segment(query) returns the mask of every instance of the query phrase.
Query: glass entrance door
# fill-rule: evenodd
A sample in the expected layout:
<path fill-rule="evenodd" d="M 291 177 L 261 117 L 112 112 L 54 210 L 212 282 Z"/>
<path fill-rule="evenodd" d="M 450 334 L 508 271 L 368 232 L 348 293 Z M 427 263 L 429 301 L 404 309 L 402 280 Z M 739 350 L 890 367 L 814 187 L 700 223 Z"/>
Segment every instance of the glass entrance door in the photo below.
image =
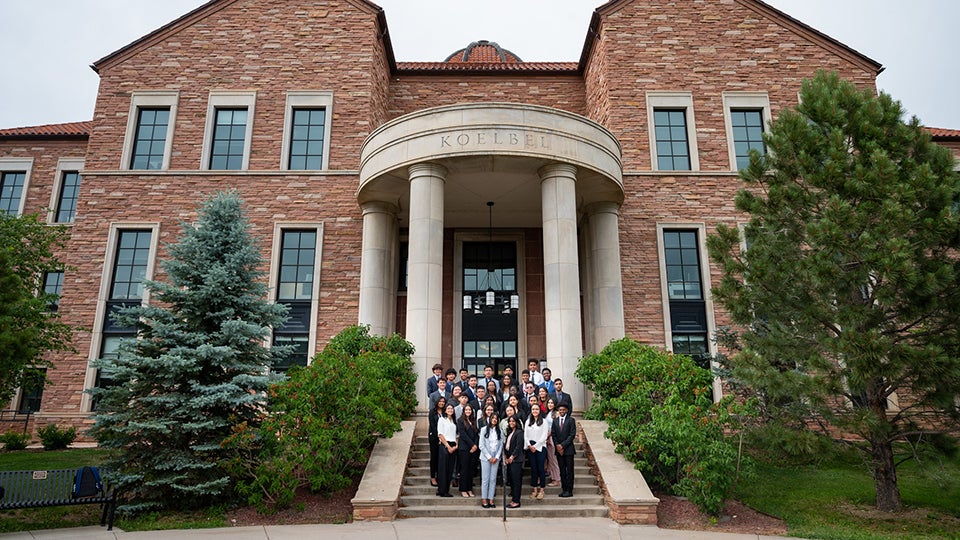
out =
<path fill-rule="evenodd" d="M 473 374 L 482 375 L 485 365 L 492 365 L 498 376 L 502 374 L 505 367 L 510 365 L 516 373 L 517 365 L 518 320 L 516 310 L 512 310 L 499 303 L 489 306 L 480 301 L 480 308 L 471 307 L 462 311 L 462 349 L 463 367 Z M 515 242 L 463 242 L 462 285 L 463 294 L 482 299 L 491 291 L 500 296 L 517 292 L 517 250 Z"/>

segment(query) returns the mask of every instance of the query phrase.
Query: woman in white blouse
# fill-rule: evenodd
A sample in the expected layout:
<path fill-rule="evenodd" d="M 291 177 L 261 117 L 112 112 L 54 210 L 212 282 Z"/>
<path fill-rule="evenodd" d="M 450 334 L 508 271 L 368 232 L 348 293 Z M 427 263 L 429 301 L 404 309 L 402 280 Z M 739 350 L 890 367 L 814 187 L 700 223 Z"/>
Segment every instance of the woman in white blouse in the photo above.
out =
<path fill-rule="evenodd" d="M 453 404 L 447 404 L 443 416 L 437 421 L 437 434 L 439 443 L 438 454 L 438 485 L 437 496 L 446 497 L 452 497 L 449 491 L 454 469 L 455 458 L 457 450 L 457 430 L 455 412 Z"/>
<path fill-rule="evenodd" d="M 481 430 L 480 435 L 481 493 L 483 508 L 496 508 L 494 503 L 497 473 L 503 448 L 503 437 L 499 425 L 499 417 L 495 414 L 490 414 L 486 426 Z"/>
<path fill-rule="evenodd" d="M 531 484 L 533 488 L 530 499 L 543 499 L 544 495 L 545 479 L 546 441 L 550 433 L 551 425 L 545 421 L 539 405 L 535 404 L 531 406 L 530 415 L 526 423 L 524 431 L 524 439 L 531 466 Z"/>

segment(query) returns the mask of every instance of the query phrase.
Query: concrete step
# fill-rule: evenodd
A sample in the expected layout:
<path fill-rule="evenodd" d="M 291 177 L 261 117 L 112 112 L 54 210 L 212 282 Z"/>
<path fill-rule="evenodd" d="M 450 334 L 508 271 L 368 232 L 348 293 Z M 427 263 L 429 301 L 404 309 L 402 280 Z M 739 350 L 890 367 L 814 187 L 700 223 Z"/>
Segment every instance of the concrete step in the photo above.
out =
<path fill-rule="evenodd" d="M 535 517 L 542 518 L 601 517 L 608 517 L 609 513 L 606 506 L 598 505 L 591 505 L 575 506 L 563 504 L 555 504 L 551 501 L 532 501 L 528 499 L 521 502 L 521 507 L 516 509 L 507 509 L 507 518 Z M 482 509 L 478 501 L 470 506 L 418 506 L 402 507 L 398 509 L 397 516 L 410 518 L 417 517 L 433 517 L 464 518 L 487 517 L 494 519 L 502 519 L 503 513 L 502 501 L 498 501 L 496 509 Z M 545 535 L 549 535 L 549 531 L 545 531 Z M 561 531 L 563 525 L 558 525 Z"/>
<path fill-rule="evenodd" d="M 401 505 L 409 507 L 420 506 L 437 506 L 441 507 L 458 506 L 479 506 L 480 502 L 479 496 L 472 498 L 463 498 L 456 490 L 450 489 L 453 497 L 447 498 L 439 497 L 434 494 L 416 495 L 404 495 L 401 500 Z M 575 495 L 571 497 L 562 499 L 556 494 L 546 494 L 543 500 L 535 500 L 529 499 L 529 494 L 525 490 L 521 503 L 528 501 L 532 504 L 559 504 L 573 506 L 588 506 L 593 505 L 597 506 L 605 504 L 602 496 L 597 494 L 587 495 Z M 495 499 L 499 501 L 502 500 L 502 492 L 498 490 Z M 479 495 L 479 488 L 473 492 Z"/>
<path fill-rule="evenodd" d="M 437 488 L 426 483 L 418 483 L 403 486 L 403 496 L 423 496 L 425 495 L 434 496 Z M 600 495 L 600 489 L 596 483 L 578 482 L 575 479 L 573 495 Z M 561 487 L 545 487 L 546 494 L 545 497 L 548 498 L 559 495 Z M 480 486 L 479 482 L 475 482 L 474 489 L 475 494 L 480 492 Z M 529 492 L 529 478 L 525 478 L 524 488 Z M 451 487 L 451 494 L 458 495 L 457 488 Z"/>
<path fill-rule="evenodd" d="M 429 473 L 430 471 L 428 466 L 419 466 L 417 467 L 409 467 L 406 476 L 413 478 L 422 478 L 429 477 Z M 589 476 L 592 477 L 590 469 L 585 465 L 579 465 L 575 464 L 574 469 L 574 477 L 576 478 Z M 524 469 L 525 473 L 529 469 Z M 476 475 L 479 476 L 479 471 Z"/>

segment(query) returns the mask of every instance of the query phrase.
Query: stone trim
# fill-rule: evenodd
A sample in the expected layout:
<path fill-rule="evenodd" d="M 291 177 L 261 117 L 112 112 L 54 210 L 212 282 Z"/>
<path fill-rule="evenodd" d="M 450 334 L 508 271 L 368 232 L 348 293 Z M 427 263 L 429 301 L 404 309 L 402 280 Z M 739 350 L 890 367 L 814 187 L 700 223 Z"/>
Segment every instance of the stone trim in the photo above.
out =
<path fill-rule="evenodd" d="M 401 421 L 401 429 L 391 437 L 378 439 L 371 454 L 355 496 L 351 501 L 353 508 L 353 517 L 355 521 L 393 521 L 398 510 L 404 475 L 409 461 L 409 456 L 414 444 L 414 440 L 416 421 Z"/>

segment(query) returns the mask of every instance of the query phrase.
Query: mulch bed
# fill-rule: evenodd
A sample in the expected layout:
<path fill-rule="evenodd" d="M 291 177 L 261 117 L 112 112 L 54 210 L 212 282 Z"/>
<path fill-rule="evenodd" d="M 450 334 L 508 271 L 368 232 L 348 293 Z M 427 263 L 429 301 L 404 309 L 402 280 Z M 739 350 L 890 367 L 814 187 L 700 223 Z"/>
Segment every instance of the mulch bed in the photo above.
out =
<path fill-rule="evenodd" d="M 727 502 L 721 515 L 716 518 L 701 513 L 690 501 L 685 498 L 655 493 L 660 500 L 658 508 L 658 526 L 661 528 L 764 535 L 784 535 L 788 530 L 783 520 L 755 510 L 737 501 L 731 500 Z"/>
<path fill-rule="evenodd" d="M 226 515 L 227 523 L 232 526 L 310 524 L 321 523 L 346 523 L 352 521 L 352 514 L 353 510 L 351 502 L 356 493 L 361 478 L 357 477 L 353 482 L 351 486 L 329 495 L 323 495 L 310 492 L 308 488 L 302 488 L 297 491 L 294 501 L 289 508 L 272 513 L 264 514 L 258 513 L 255 508 L 247 506 L 229 510 Z"/>

